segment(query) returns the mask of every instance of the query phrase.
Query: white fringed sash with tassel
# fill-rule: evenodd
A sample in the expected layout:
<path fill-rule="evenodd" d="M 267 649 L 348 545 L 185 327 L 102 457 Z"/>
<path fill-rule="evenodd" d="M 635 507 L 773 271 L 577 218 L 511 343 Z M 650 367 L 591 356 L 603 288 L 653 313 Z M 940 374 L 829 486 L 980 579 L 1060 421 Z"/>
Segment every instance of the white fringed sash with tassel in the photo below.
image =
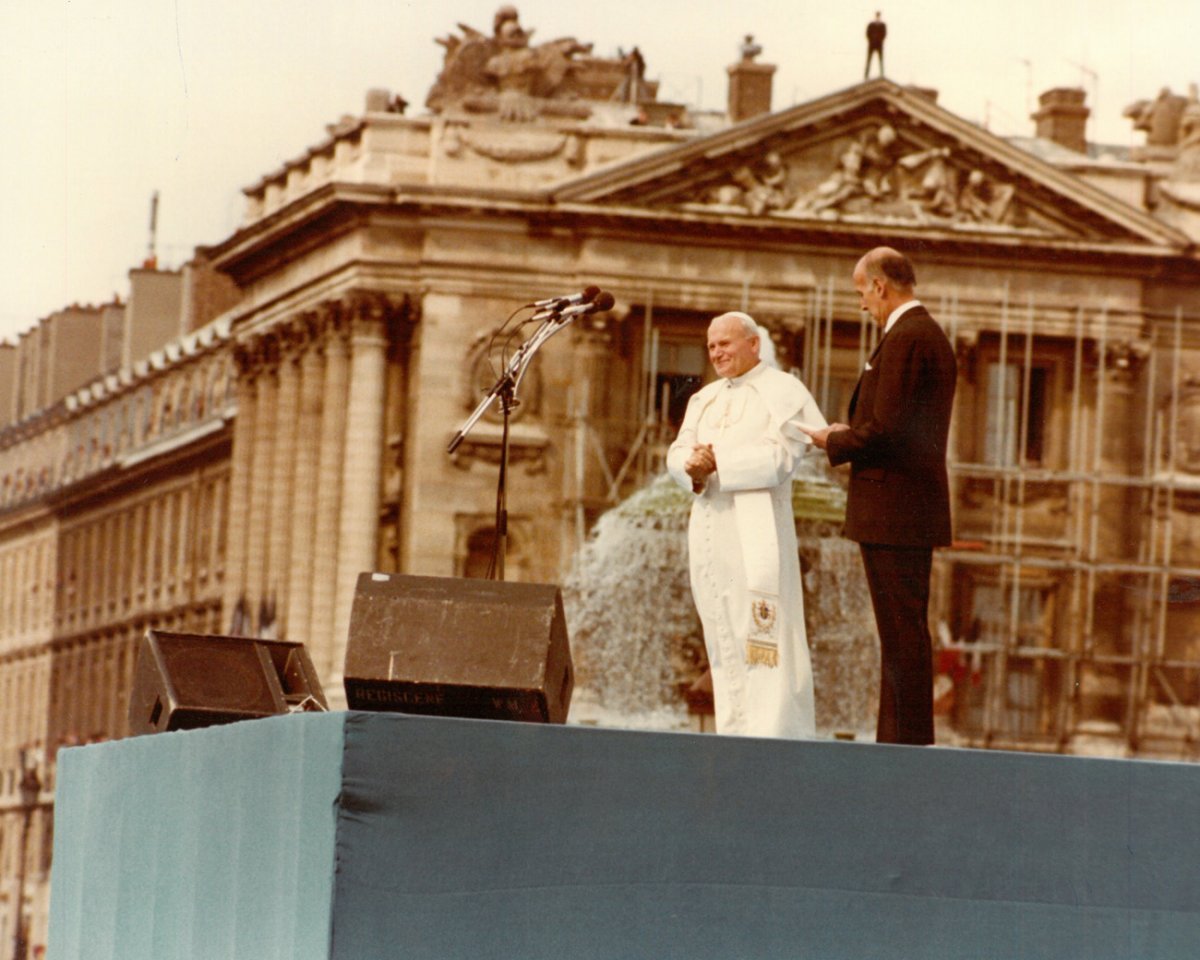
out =
<path fill-rule="evenodd" d="M 746 644 L 746 664 L 777 667 L 779 662 L 779 573 L 777 537 L 771 490 L 745 490 L 733 494 L 736 522 L 741 545 L 749 600 L 749 626 Z"/>

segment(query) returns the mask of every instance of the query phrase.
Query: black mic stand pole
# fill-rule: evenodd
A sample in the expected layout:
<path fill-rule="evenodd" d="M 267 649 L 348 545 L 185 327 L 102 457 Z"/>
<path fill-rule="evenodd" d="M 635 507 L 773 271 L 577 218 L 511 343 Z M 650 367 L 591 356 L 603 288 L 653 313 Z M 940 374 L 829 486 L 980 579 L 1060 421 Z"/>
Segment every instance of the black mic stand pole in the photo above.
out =
<path fill-rule="evenodd" d="M 510 437 L 510 420 L 511 412 L 519 403 L 515 396 L 516 384 L 510 376 L 502 378 L 502 385 L 499 396 L 502 415 L 502 430 L 501 451 L 498 476 L 495 528 L 492 568 L 494 575 L 493 579 L 504 580 L 508 534 L 507 529 L 508 516 L 507 511 L 507 471 Z"/>
<path fill-rule="evenodd" d="M 564 322 L 560 310 L 556 310 L 514 354 L 502 374 L 473 412 L 459 429 L 448 445 L 447 452 L 454 453 L 469 431 L 496 399 L 500 398 L 502 417 L 501 453 L 498 478 L 495 532 L 493 547 L 492 579 L 504 580 L 504 562 L 507 544 L 507 465 L 509 446 L 509 426 L 511 411 L 520 403 L 516 398 L 516 391 L 535 354 L 544 342 L 568 324 L 573 314 Z"/>

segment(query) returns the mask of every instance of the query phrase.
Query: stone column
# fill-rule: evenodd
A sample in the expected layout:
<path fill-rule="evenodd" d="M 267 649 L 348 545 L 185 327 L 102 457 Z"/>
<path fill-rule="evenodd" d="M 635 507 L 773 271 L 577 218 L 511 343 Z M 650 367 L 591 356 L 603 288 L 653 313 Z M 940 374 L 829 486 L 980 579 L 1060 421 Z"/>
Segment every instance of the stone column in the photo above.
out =
<path fill-rule="evenodd" d="M 578 318 L 573 327 L 570 379 L 567 395 L 570 405 L 567 414 L 571 428 L 569 448 L 564 449 L 562 484 L 563 501 L 572 507 L 561 511 L 559 519 L 559 565 L 581 547 L 586 535 L 585 503 L 607 497 L 608 484 L 601 471 L 588 469 L 593 454 L 588 433 L 594 423 L 603 423 L 607 406 L 617 387 L 612 370 L 613 346 L 607 317 L 586 316 Z M 532 399 L 540 405 L 542 399 L 536 395 Z"/>
<path fill-rule="evenodd" d="M 250 512 L 247 524 L 246 571 L 246 587 L 247 613 L 256 624 L 260 605 L 267 592 L 266 570 L 269 562 L 268 533 L 274 441 L 276 429 L 278 386 L 278 347 L 273 337 L 264 337 L 256 344 L 259 355 L 259 372 L 256 378 L 256 421 L 252 461 L 250 469 Z"/>
<path fill-rule="evenodd" d="M 386 304 L 382 299 L 361 297 L 352 304 L 350 376 L 346 420 L 336 582 L 334 627 L 335 675 L 340 686 L 354 590 L 358 574 L 375 568 L 376 560 L 383 438 L 386 349 Z"/>
<path fill-rule="evenodd" d="M 280 355 L 275 433 L 270 485 L 270 511 L 268 545 L 269 561 L 265 586 L 276 620 L 276 636 L 287 637 L 287 592 L 290 581 L 289 565 L 292 559 L 290 553 L 291 518 L 299 388 L 298 344 L 291 324 L 285 324 L 279 331 Z"/>
<path fill-rule="evenodd" d="M 246 557 L 252 466 L 255 440 L 256 406 L 255 374 L 250 351 L 240 346 L 235 349 L 234 357 L 237 374 L 237 405 L 231 461 L 230 496 L 224 568 L 223 619 L 225 630 L 229 627 L 239 598 L 245 595 L 247 568 Z M 209 556 L 201 559 L 210 576 L 214 573 Z"/>
<path fill-rule="evenodd" d="M 311 631 L 312 584 L 314 565 L 314 541 L 317 507 L 317 472 L 321 438 L 322 394 L 324 377 L 323 358 L 314 341 L 317 330 L 317 319 L 313 316 L 302 318 L 305 343 L 300 363 L 300 383 L 296 446 L 292 518 L 290 575 L 286 621 L 291 639 L 309 642 Z"/>
<path fill-rule="evenodd" d="M 335 697 L 339 692 L 332 684 L 333 675 L 341 673 L 341 663 L 336 658 L 341 645 L 334 643 L 334 620 L 343 452 L 344 425 L 349 368 L 347 334 L 340 309 L 331 304 L 322 315 L 322 352 L 324 356 L 324 368 L 317 466 L 317 478 L 309 642 L 311 646 L 309 652 L 320 675 L 326 679 L 326 697 Z"/>

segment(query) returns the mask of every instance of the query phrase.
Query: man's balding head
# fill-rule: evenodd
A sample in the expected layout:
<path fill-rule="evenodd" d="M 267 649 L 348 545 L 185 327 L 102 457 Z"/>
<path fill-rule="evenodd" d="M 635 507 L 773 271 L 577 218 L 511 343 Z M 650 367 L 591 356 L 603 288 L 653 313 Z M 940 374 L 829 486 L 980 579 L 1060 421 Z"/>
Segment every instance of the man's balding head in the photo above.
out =
<path fill-rule="evenodd" d="M 893 248 L 882 246 L 873 249 L 863 256 L 855 267 L 853 278 L 855 287 L 860 296 L 861 307 L 882 325 L 896 307 L 914 298 L 915 274 L 911 263 L 906 256 Z"/>

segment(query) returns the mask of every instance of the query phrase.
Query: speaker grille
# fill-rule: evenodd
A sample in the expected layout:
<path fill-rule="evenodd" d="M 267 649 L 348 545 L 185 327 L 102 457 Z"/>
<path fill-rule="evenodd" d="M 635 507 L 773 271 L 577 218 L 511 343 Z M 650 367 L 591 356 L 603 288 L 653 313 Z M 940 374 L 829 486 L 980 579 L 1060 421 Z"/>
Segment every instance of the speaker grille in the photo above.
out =
<path fill-rule="evenodd" d="M 159 635 L 159 651 L 180 703 L 203 704 L 211 708 L 236 708 L 243 711 L 270 714 L 276 712 L 276 702 L 256 646 L 251 642 L 236 642 L 214 637 L 174 637 Z"/>
<path fill-rule="evenodd" d="M 304 710 L 328 709 L 319 679 L 303 646 L 300 642 L 214 635 L 180 634 L 149 630 L 141 642 L 130 696 L 129 729 L 134 734 L 186 729 Z"/>

